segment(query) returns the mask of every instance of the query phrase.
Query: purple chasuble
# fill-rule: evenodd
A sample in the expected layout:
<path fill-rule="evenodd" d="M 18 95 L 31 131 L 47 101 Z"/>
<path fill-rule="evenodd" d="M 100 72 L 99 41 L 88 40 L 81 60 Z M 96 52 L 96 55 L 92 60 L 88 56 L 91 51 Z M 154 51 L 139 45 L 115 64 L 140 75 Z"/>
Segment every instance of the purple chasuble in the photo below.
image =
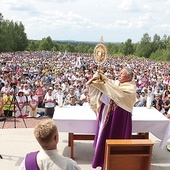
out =
<path fill-rule="evenodd" d="M 105 105 L 106 104 L 102 104 L 101 107 L 99 115 L 98 120 L 97 130 L 95 135 L 94 144 L 95 151 L 93 160 L 92 165 L 93 168 L 99 167 L 103 167 L 104 161 L 105 147 L 106 139 L 130 139 L 132 134 L 132 118 L 131 113 L 123 109 L 118 106 L 117 105 L 114 109 L 107 113 L 106 118 L 102 127 L 100 134 L 99 133 L 100 124 L 102 119 L 102 115 Z"/>

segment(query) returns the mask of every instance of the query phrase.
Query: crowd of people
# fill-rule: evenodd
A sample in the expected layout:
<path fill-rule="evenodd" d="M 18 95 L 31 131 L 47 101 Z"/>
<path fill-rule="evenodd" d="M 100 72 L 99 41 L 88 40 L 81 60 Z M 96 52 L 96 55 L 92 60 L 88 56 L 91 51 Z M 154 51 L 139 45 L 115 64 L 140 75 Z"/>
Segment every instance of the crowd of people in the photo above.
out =
<path fill-rule="evenodd" d="M 37 116 L 37 108 L 44 108 L 49 117 L 53 117 L 54 107 L 57 105 L 90 105 L 89 92 L 89 86 L 85 83 L 91 78 L 98 68 L 98 67 L 94 60 L 93 54 L 73 53 L 66 53 L 42 51 L 31 52 L 25 51 L 26 52 L 4 53 L 0 53 L 0 88 L 1 92 L 0 103 L 0 115 L 12 116 L 14 110 L 17 117 L 24 117 L 28 116 L 35 117 Z M 137 58 L 113 56 L 108 56 L 106 62 L 99 67 L 109 79 L 117 80 L 119 75 L 120 70 L 124 67 L 130 68 L 133 72 L 137 88 L 136 95 L 136 100 L 135 107 L 146 107 L 148 96 L 150 96 L 151 101 L 151 105 L 167 116 L 170 105 L 170 62 L 159 62 L 144 58 Z"/>
<path fill-rule="evenodd" d="M 105 139 L 130 139 L 132 132 L 132 118 L 131 114 L 134 107 L 154 107 L 164 115 L 170 118 L 170 63 L 153 61 L 149 59 L 114 56 L 107 56 L 106 62 L 101 65 L 98 71 L 98 66 L 95 62 L 92 54 L 51 52 L 44 51 L 38 52 L 28 52 L 5 53 L 0 53 L 0 72 L 0 116 L 31 117 L 37 117 L 38 108 L 45 108 L 45 115 L 52 119 L 56 105 L 60 107 L 65 105 L 74 106 L 90 106 L 96 111 L 98 123 L 94 141 L 95 152 L 92 164 L 93 168 L 99 167 L 103 168 L 104 163 Z M 53 170 L 57 167 L 68 167 L 68 169 L 80 169 L 76 162 L 69 158 L 58 155 L 57 151 L 58 135 L 56 124 L 50 118 L 46 122 L 41 123 L 35 127 L 34 134 L 42 149 L 38 152 L 34 152 L 26 156 L 20 167 L 22 169 L 37 167 L 41 169 L 50 165 Z M 53 155 L 52 159 L 48 159 L 51 154 Z M 28 159 L 33 164 L 28 164 Z M 58 162 L 61 159 L 64 163 Z"/>

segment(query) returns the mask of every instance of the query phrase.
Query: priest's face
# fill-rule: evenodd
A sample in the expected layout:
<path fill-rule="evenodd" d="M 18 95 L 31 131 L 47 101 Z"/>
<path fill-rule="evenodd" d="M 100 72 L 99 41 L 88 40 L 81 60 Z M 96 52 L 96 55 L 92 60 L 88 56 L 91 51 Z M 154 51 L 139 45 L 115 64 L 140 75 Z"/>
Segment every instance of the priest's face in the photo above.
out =
<path fill-rule="evenodd" d="M 120 72 L 118 79 L 120 82 L 121 83 L 127 82 L 130 81 L 130 77 L 129 74 L 128 74 L 126 69 L 122 69 Z"/>

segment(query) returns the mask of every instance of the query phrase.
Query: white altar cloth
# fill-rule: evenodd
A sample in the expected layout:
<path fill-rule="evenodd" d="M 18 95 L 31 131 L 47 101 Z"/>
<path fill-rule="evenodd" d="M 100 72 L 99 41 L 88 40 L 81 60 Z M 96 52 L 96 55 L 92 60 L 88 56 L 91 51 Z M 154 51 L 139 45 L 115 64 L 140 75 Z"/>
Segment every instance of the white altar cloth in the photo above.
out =
<path fill-rule="evenodd" d="M 55 107 L 55 111 L 53 116 L 53 120 L 56 121 L 58 129 L 59 132 L 78 133 L 94 134 L 96 130 L 97 121 L 96 120 L 96 114 L 87 106 L 66 106 L 64 107 Z"/>
<path fill-rule="evenodd" d="M 65 106 L 63 107 L 56 107 L 55 110 L 54 114 L 53 119 L 57 124 L 58 130 L 59 132 L 78 133 L 91 134 L 95 134 L 97 122 L 96 118 L 96 114 L 87 106 Z M 170 120 L 168 119 L 158 111 L 154 108 L 148 109 L 145 107 L 135 107 L 133 108 L 132 117 L 132 129 L 133 133 L 146 132 L 150 132 L 161 140 L 160 147 L 162 148 L 166 145 L 167 141 L 170 137 Z"/>

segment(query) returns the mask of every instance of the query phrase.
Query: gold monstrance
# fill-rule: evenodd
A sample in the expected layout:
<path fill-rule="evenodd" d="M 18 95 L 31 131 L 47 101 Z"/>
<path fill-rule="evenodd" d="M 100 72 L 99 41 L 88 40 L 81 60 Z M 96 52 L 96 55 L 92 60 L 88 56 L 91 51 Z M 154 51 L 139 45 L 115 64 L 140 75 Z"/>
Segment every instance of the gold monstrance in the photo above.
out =
<path fill-rule="evenodd" d="M 107 49 L 106 48 L 104 44 L 103 43 L 104 39 L 103 41 L 103 35 L 100 40 L 100 43 L 95 46 L 94 51 L 94 59 L 98 66 L 98 70 L 100 70 L 100 66 L 106 62 Z"/>
<path fill-rule="evenodd" d="M 103 35 L 100 40 L 100 43 L 95 46 L 94 51 L 94 60 L 97 64 L 98 65 L 98 69 L 99 73 L 101 70 L 100 69 L 101 65 L 105 63 L 106 61 L 107 54 L 107 50 L 104 44 L 103 45 L 104 40 L 103 39 Z M 98 80 L 96 83 L 103 82 L 100 80 Z"/>

